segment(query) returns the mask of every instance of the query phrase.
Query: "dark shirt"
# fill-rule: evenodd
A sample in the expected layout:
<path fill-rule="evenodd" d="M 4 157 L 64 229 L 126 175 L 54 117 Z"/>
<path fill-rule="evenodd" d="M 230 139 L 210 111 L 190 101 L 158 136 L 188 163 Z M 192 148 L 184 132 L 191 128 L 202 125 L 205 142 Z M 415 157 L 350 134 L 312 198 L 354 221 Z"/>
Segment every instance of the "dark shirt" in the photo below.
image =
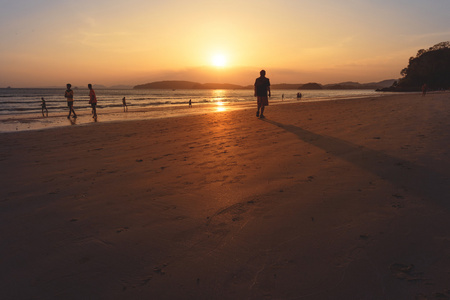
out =
<path fill-rule="evenodd" d="M 270 86 L 270 82 L 268 78 L 264 77 L 258 77 L 255 82 L 256 96 L 261 97 L 266 97 L 268 96 L 268 92 L 267 88 Z"/>

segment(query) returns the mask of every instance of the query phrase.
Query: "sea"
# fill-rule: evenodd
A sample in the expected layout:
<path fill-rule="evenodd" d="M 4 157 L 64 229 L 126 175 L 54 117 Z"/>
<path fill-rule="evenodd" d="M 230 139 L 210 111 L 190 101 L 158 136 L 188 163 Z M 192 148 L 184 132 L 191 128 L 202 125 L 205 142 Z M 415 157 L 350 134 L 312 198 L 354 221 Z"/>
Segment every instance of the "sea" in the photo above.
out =
<path fill-rule="evenodd" d="M 179 90 L 117 89 L 96 89 L 96 94 L 98 101 L 97 111 L 99 116 L 96 121 L 101 121 L 105 122 L 138 119 L 163 118 L 189 114 L 194 114 L 256 107 L 256 101 L 252 90 L 248 89 L 230 90 Z M 79 117 L 77 120 L 67 119 L 68 110 L 63 88 L 0 88 L 0 132 L 42 129 L 71 125 L 81 125 L 94 122 L 91 118 L 91 110 L 89 104 L 89 90 L 84 88 L 74 89 L 74 108 Z M 273 90 L 270 105 L 297 102 L 327 101 L 354 98 L 375 97 L 387 94 L 371 90 Z M 45 99 L 48 115 L 43 116 L 41 108 L 41 98 Z M 129 110 L 124 114 L 122 102 L 124 96 Z M 186 109 L 190 99 L 192 103 L 192 109 Z M 300 91 L 301 98 L 296 97 Z"/>

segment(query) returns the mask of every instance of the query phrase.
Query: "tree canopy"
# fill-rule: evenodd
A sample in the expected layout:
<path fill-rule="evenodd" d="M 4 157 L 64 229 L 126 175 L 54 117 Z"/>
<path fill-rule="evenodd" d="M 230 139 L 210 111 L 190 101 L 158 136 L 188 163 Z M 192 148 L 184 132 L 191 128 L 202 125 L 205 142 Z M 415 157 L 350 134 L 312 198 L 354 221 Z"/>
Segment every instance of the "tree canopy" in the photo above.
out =
<path fill-rule="evenodd" d="M 418 52 L 416 56 L 409 59 L 409 65 L 401 71 L 402 78 L 394 85 L 392 86 L 391 90 L 404 91 L 412 91 L 419 90 L 424 83 L 431 89 L 448 89 L 450 86 L 450 42 L 446 41 L 435 45 L 426 50 L 421 48 Z"/>

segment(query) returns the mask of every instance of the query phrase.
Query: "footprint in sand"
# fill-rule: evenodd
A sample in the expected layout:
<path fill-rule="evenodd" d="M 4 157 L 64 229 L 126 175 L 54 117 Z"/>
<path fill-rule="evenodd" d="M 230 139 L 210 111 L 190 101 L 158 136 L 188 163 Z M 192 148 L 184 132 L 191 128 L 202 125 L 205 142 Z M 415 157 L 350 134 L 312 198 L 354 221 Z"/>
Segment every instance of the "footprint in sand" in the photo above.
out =
<path fill-rule="evenodd" d="M 415 268 L 413 264 L 408 264 L 410 265 L 399 263 L 395 263 L 390 266 L 390 268 L 391 274 L 396 278 L 409 281 L 418 281 L 423 280 L 422 275 L 422 273 L 414 272 Z"/>
<path fill-rule="evenodd" d="M 117 228 L 116 233 L 120 233 L 124 231 L 126 231 L 130 228 L 128 227 L 123 227 L 118 229 Z"/>
<path fill-rule="evenodd" d="M 404 207 L 404 205 L 400 203 L 394 203 L 393 202 L 392 207 L 395 208 L 399 209 Z"/>
<path fill-rule="evenodd" d="M 398 199 L 403 199 L 405 198 L 401 195 L 397 194 L 393 194 L 392 196 Z"/>
<path fill-rule="evenodd" d="M 152 270 L 156 273 L 160 275 L 165 275 L 165 273 L 164 268 L 167 267 L 167 264 L 163 264 L 161 267 L 159 266 L 156 267 Z"/>
<path fill-rule="evenodd" d="M 152 280 L 153 276 L 149 275 L 142 278 L 140 278 L 133 280 L 123 280 L 124 284 L 122 290 L 125 291 L 129 288 L 127 287 L 130 286 L 133 288 L 137 288 L 135 287 L 142 286 L 140 287 L 147 285 Z"/>
<path fill-rule="evenodd" d="M 243 214 L 246 213 L 255 202 L 254 200 L 250 200 L 250 201 L 239 203 L 234 204 L 218 211 L 212 216 L 207 218 L 206 226 L 210 226 L 216 230 L 212 233 L 228 233 L 228 230 L 224 229 L 228 224 L 229 220 L 233 222 L 238 222 L 243 220 Z"/>

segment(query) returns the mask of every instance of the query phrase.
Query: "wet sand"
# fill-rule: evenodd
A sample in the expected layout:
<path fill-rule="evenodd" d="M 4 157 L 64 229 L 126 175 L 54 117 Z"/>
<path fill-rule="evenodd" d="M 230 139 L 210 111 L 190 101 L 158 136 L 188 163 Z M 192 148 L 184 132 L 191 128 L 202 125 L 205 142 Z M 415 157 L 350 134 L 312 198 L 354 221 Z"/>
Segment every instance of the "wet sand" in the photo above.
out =
<path fill-rule="evenodd" d="M 418 94 L 398 95 L 375 98 L 268 106 L 265 121 L 255 118 L 255 109 L 236 110 L 160 119 L 101 123 L 35 131 L 0 133 L 1 172 L 0 223 L 2 242 L 0 249 L 0 291 L 3 299 L 431 299 L 450 296 L 450 136 L 450 93 L 438 93 L 422 97 Z"/>
<path fill-rule="evenodd" d="M 47 117 L 43 117 L 41 113 L 10 115 L 0 115 L 0 133 L 5 132 L 28 131 L 32 130 L 49 129 L 71 126 L 86 126 L 94 123 L 119 122 L 155 119 L 164 119 L 174 117 L 212 113 L 225 110 L 224 103 L 218 102 L 214 104 L 210 103 L 206 104 L 194 104 L 191 108 L 185 105 L 178 105 L 147 107 L 130 107 L 126 112 L 121 108 L 103 108 L 99 106 L 97 109 L 98 118 L 93 118 L 90 108 L 77 109 L 77 118 L 67 118 L 69 112 L 56 112 L 50 111 Z M 255 106 L 252 103 L 226 103 L 226 110 L 230 111 L 244 109 Z M 275 102 L 281 103 L 280 100 Z"/>

